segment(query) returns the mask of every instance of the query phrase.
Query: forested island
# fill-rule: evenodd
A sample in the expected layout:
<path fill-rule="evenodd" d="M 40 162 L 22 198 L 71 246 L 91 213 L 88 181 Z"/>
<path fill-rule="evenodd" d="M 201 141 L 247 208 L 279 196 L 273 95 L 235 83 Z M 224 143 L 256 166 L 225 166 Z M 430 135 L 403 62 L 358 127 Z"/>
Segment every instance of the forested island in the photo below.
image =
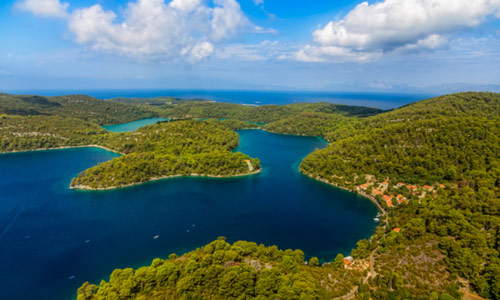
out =
<path fill-rule="evenodd" d="M 362 299 L 481 299 L 500 299 L 500 94 L 471 92 L 443 96 L 415 103 L 390 111 L 325 103 L 315 103 L 252 107 L 199 100 L 182 100 L 173 98 L 100 100 L 82 96 L 47 97 L 0 95 L 0 148 L 2 152 L 88 145 L 100 145 L 124 155 L 90 169 L 73 180 L 71 185 L 96 189 L 130 185 L 161 177 L 198 174 L 218 176 L 249 174 L 261 168 L 258 159 L 232 152 L 238 143 L 237 129 L 258 128 L 278 133 L 320 136 L 331 142 L 327 148 L 313 152 L 302 161 L 300 169 L 305 175 L 361 194 L 377 202 L 382 211 L 381 222 L 371 239 L 359 241 L 348 259 L 339 254 L 335 261 L 321 264 L 313 257 L 305 265 L 305 254 L 299 250 L 282 250 L 249 242 L 226 243 L 223 238 L 183 256 L 171 255 L 168 260 L 155 259 L 149 267 L 114 271 L 109 280 L 96 285 L 85 283 L 78 291 L 78 299 L 331 299 L 339 297 Z M 125 122 L 149 117 L 162 117 L 177 120 L 144 127 L 135 132 L 119 134 L 106 132 L 99 125 Z M 84 108 L 77 108 L 80 97 Z"/>

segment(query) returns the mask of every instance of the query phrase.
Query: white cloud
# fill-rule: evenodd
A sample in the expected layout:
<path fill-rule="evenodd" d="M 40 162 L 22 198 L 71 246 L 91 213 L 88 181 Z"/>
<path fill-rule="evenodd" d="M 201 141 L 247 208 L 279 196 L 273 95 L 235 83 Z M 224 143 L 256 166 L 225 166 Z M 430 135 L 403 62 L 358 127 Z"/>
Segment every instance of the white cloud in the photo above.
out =
<path fill-rule="evenodd" d="M 365 61 L 381 55 L 381 53 L 426 50 L 434 50 L 446 46 L 448 42 L 448 36 L 461 29 L 478 26 L 489 16 L 495 15 L 500 18 L 500 0 L 387 0 L 372 4 L 363 2 L 350 12 L 341 21 L 331 22 L 313 33 L 315 45 L 309 45 L 297 53 L 297 59 L 307 61 L 338 61 L 345 57 L 348 61 L 357 56 L 356 60 Z"/>
<path fill-rule="evenodd" d="M 307 45 L 299 51 L 294 54 L 293 58 L 299 61 L 308 62 L 333 62 L 337 61 L 364 62 L 373 61 L 381 57 L 382 55 L 381 51 L 371 52 L 365 52 L 355 51 L 348 48 L 333 46 L 325 46 Z"/>
<path fill-rule="evenodd" d="M 214 51 L 214 47 L 212 43 L 205 41 L 206 42 L 202 42 L 198 43 L 192 47 L 188 46 L 183 49 L 182 48 L 181 54 L 186 57 L 188 62 L 194 63 L 202 60 L 206 58 L 211 55 Z"/>
<path fill-rule="evenodd" d="M 170 6 L 184 12 L 190 12 L 194 10 L 200 5 L 201 1 L 202 0 L 173 0 L 170 4 Z"/>
<path fill-rule="evenodd" d="M 258 44 L 235 44 L 227 45 L 216 51 L 216 57 L 219 59 L 235 59 L 239 61 L 259 61 L 274 60 L 287 59 L 292 56 L 294 52 L 298 50 L 297 48 L 292 45 L 284 44 L 277 41 L 270 41 L 266 40 Z"/>
<path fill-rule="evenodd" d="M 63 18 L 68 15 L 67 10 L 69 6 L 67 2 L 62 3 L 58 0 L 23 0 L 16 3 L 17 8 L 30 12 L 37 16 L 46 17 L 50 17 Z"/>
<path fill-rule="evenodd" d="M 252 1 L 256 4 L 254 5 L 263 5 L 264 4 L 264 0 L 254 0 Z"/>
<path fill-rule="evenodd" d="M 123 14 L 123 21 L 117 22 L 118 15 L 112 11 L 105 10 L 98 4 L 87 8 L 75 10 L 69 18 L 69 30 L 75 37 L 77 43 L 85 45 L 94 50 L 115 53 L 141 59 L 174 59 L 180 57 L 192 63 L 202 60 L 212 54 L 217 43 L 232 38 L 245 31 L 251 31 L 255 32 L 257 27 L 248 20 L 236 0 L 213 0 L 213 6 L 208 6 L 207 1 L 197 0 L 174 0 L 168 3 L 163 0 L 138 0 L 133 2 L 129 2 Z"/>

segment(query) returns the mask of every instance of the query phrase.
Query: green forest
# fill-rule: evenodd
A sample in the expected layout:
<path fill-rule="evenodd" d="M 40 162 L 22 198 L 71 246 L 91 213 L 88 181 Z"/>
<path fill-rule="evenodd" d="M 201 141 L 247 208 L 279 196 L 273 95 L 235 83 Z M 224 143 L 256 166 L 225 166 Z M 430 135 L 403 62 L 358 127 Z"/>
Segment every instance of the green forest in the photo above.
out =
<path fill-rule="evenodd" d="M 326 149 L 315 151 L 301 163 L 301 172 L 352 190 L 366 182 L 367 175 L 375 176 L 377 182 L 387 181 L 393 185 L 399 182 L 437 187 L 437 192 L 420 197 L 411 196 L 411 201 L 397 207 L 388 207 L 387 227 L 378 229 L 370 244 L 377 248 L 374 254 L 378 275 L 359 294 L 360 299 L 388 299 L 407 299 L 406 294 L 424 297 L 429 296 L 429 286 L 425 286 L 426 278 L 438 275 L 436 282 L 445 279 L 457 282 L 457 286 L 467 286 L 484 298 L 500 299 L 500 133 L 500 95 L 489 93 L 464 93 L 440 97 L 424 101 L 359 121 L 351 128 L 339 130 L 331 134 L 332 143 Z M 409 251 L 418 251 L 422 265 L 408 268 Z M 400 287 L 395 288 L 390 278 L 397 278 Z M 408 190 L 404 187 L 396 191 L 408 196 Z M 436 261 L 444 263 L 445 269 L 436 268 Z M 401 228 L 399 233 L 392 232 L 392 228 Z M 380 204 L 386 206 L 383 200 L 378 197 Z"/>
<path fill-rule="evenodd" d="M 332 299 L 347 295 L 359 299 L 421 299 L 444 300 L 460 299 L 469 293 L 488 299 L 500 299 L 500 94 L 471 92 L 442 96 L 410 104 L 390 111 L 325 103 L 303 103 L 280 106 L 270 105 L 254 107 L 200 100 L 184 100 L 173 98 L 100 100 L 84 96 L 49 97 L 0 95 L 0 152 L 43 149 L 65 146 L 99 145 L 120 152 L 121 156 L 85 171 L 72 181 L 72 185 L 93 188 L 106 188 L 143 182 L 154 178 L 192 174 L 227 176 L 251 173 L 260 169 L 260 160 L 233 151 L 238 144 L 238 135 L 233 130 L 260 128 L 276 133 L 321 136 L 331 143 L 325 148 L 312 153 L 301 162 L 300 169 L 306 175 L 374 198 L 383 209 L 380 223 L 371 239 L 359 241 L 351 253 L 353 261 L 346 261 L 340 253 L 335 261 L 320 265 L 315 257 L 305 263 L 305 254 L 299 250 L 285 250 L 242 241 L 230 245 L 222 238 L 192 252 L 180 256 L 172 255 L 167 260 L 155 259 L 150 266 L 137 269 L 114 270 L 109 280 L 97 285 L 86 283 L 78 290 L 78 299 Z M 108 133 L 99 125 L 120 123 L 155 116 L 178 120 L 144 127 L 131 133 Z M 403 200 L 392 206 L 382 196 L 398 195 Z"/>
<path fill-rule="evenodd" d="M 132 133 L 114 134 L 102 141 L 101 145 L 124 154 L 119 157 L 86 170 L 72 180 L 71 187 L 98 189 L 118 187 L 144 182 L 158 178 L 181 175 L 227 176 L 244 175 L 260 169 L 260 161 L 240 153 L 233 153 L 232 150 L 236 148 L 239 143 L 238 134 L 215 120 L 200 121 L 190 120 L 180 121 L 166 122 L 144 127 Z"/>
<path fill-rule="evenodd" d="M 154 259 L 150 266 L 137 269 L 116 269 L 111 275 L 109 281 L 103 281 L 98 285 L 84 283 L 78 290 L 77 300 L 124 299 L 146 299 L 150 300 L 163 299 L 276 299 L 290 300 L 295 299 L 311 300 L 316 299 L 330 299 L 349 293 L 350 287 L 362 279 L 362 272 L 355 270 L 344 270 L 343 257 L 338 257 L 337 261 L 327 267 L 320 267 L 317 258 L 311 258 L 308 266 L 304 264 L 305 254 L 300 250 L 280 250 L 275 246 L 267 247 L 252 242 L 240 241 L 230 244 L 221 237 L 203 247 L 179 257 L 175 254 L 171 254 L 168 259 Z"/>

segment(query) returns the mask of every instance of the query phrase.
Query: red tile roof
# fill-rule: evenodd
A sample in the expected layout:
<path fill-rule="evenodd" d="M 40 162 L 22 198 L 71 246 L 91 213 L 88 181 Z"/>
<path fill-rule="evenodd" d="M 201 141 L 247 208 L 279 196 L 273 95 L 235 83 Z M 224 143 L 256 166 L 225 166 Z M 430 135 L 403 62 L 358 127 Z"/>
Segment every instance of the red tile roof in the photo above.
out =
<path fill-rule="evenodd" d="M 394 228 L 393 231 L 397 233 L 399 233 L 401 229 L 399 228 Z"/>

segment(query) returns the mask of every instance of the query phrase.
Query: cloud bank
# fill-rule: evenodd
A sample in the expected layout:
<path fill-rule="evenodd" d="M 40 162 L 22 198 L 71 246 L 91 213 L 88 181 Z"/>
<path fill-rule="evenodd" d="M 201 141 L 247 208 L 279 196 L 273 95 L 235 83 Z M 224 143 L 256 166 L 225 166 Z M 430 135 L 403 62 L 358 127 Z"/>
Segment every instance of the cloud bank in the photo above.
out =
<path fill-rule="evenodd" d="M 236 37 L 243 32 L 268 33 L 273 31 L 262 28 L 251 23 L 241 9 L 239 3 L 235 0 L 138 0 L 130 1 L 120 15 L 111 10 L 106 10 L 99 4 L 67 12 L 69 4 L 60 2 L 60 0 L 21 0 L 16 6 L 37 16 L 66 18 L 69 31 L 77 43 L 93 50 L 122 55 L 141 60 L 154 60 L 161 61 L 181 59 L 190 63 L 195 63 L 203 60 L 212 55 L 217 44 Z"/>
<path fill-rule="evenodd" d="M 114 12 L 104 10 L 100 5 L 96 5 L 74 11 L 69 18 L 69 29 L 74 35 L 78 43 L 89 47 L 94 50 L 116 53 L 141 59 L 173 59 L 179 56 L 192 63 L 203 60 L 212 54 L 216 43 L 235 37 L 241 32 L 251 30 L 253 26 L 243 13 L 238 3 L 234 0 L 214 0 L 211 8 L 204 0 L 174 0 L 168 3 L 163 0 L 139 0 L 129 3 L 123 15 L 124 19 L 122 22 L 116 22 L 117 16 Z"/>
<path fill-rule="evenodd" d="M 63 18 L 68 16 L 67 10 L 70 4 L 66 3 L 62 3 L 58 0 L 22 0 L 16 4 L 17 8 L 31 13 L 37 16 L 44 17 L 48 17 Z"/>
<path fill-rule="evenodd" d="M 313 33 L 314 45 L 308 45 L 296 53 L 295 59 L 302 61 L 316 62 L 333 61 L 367 61 L 376 59 L 389 52 L 406 52 L 411 51 L 434 50 L 447 46 L 451 35 L 459 30 L 478 26 L 489 17 L 493 16 L 500 17 L 500 0 L 385 0 L 385 1 L 372 4 L 364 1 L 351 11 L 340 21 L 333 21 Z"/>

